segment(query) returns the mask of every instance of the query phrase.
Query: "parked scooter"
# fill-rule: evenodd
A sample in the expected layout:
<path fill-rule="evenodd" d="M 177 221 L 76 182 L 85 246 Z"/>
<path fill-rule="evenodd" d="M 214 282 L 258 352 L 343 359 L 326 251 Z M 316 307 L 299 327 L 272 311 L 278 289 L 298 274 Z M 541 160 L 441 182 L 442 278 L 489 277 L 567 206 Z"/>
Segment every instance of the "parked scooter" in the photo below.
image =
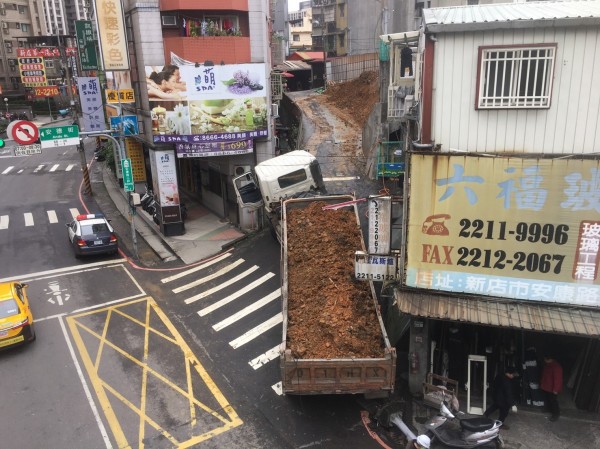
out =
<path fill-rule="evenodd" d="M 468 418 L 461 418 L 462 412 L 457 412 L 458 417 L 450 411 L 447 402 L 443 401 L 438 414 L 434 416 L 425 423 L 422 433 L 431 438 L 432 444 L 432 449 L 442 448 L 481 449 L 497 449 L 505 447 L 499 432 L 502 422 L 484 417 Z M 377 419 L 378 424 L 388 428 L 394 426 L 400 430 L 409 441 L 416 438 L 402 419 L 402 413 L 397 410 L 397 406 L 390 404 L 390 410 L 385 410 L 386 406 L 379 410 Z"/>

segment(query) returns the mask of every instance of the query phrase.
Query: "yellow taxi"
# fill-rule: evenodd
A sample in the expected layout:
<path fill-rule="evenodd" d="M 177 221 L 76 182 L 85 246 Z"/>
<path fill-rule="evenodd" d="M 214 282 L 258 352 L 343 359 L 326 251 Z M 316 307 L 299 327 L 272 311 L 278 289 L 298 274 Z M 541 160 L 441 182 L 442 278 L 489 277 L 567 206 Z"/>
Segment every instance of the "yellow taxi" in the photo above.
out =
<path fill-rule="evenodd" d="M 0 283 L 0 350 L 35 340 L 35 333 L 33 327 L 33 319 L 26 292 L 28 284 L 14 281 L 12 282 Z"/>

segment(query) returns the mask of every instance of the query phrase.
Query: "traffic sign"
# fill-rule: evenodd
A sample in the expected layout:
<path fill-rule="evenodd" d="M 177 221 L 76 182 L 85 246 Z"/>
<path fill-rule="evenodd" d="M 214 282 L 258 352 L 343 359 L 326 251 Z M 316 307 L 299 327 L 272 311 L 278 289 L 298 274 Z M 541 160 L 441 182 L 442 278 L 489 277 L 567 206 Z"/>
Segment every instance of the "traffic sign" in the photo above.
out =
<path fill-rule="evenodd" d="M 134 191 L 134 184 L 132 168 L 131 163 L 131 159 L 122 159 L 121 163 L 122 163 L 123 182 L 125 191 Z"/>
<path fill-rule="evenodd" d="M 15 156 L 28 156 L 34 154 L 40 154 L 42 153 L 41 146 L 40 144 L 31 144 L 33 145 L 20 146 L 22 145 L 16 146 L 14 150 Z"/>
<path fill-rule="evenodd" d="M 42 148 L 46 148 L 61 147 L 71 145 L 79 145 L 79 129 L 77 125 L 67 125 L 69 126 L 49 127 L 40 129 L 40 139 Z"/>
<path fill-rule="evenodd" d="M 9 132 L 11 136 L 18 144 L 25 145 L 29 145 L 34 143 L 38 140 L 39 134 L 39 130 L 37 126 L 33 123 L 29 121 L 24 120 L 20 120 L 12 123 L 7 128 L 7 132 Z"/>

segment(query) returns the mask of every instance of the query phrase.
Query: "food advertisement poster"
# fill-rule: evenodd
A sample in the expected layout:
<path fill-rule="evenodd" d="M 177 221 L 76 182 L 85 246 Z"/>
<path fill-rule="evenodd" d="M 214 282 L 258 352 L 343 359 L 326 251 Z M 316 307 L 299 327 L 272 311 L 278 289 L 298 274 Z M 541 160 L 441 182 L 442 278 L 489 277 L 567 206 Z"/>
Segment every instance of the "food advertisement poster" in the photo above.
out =
<path fill-rule="evenodd" d="M 266 92 L 265 64 L 235 64 L 214 66 L 194 65 L 167 65 L 163 67 L 146 67 L 146 81 L 151 110 L 154 142 L 175 143 L 179 144 L 226 143 L 242 142 L 252 138 L 268 136 L 268 122 Z"/>
<path fill-rule="evenodd" d="M 411 155 L 410 160 L 410 196 L 405 284 L 411 287 L 525 300 L 600 307 L 600 160 L 512 158 L 439 155 Z"/>

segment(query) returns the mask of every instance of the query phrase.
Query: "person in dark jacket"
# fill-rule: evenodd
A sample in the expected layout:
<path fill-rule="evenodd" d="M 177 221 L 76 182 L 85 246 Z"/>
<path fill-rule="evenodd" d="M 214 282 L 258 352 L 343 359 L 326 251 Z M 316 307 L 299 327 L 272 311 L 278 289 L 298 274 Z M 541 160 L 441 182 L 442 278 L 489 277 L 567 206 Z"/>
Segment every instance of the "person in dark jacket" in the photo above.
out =
<path fill-rule="evenodd" d="M 493 397 L 493 402 L 483 414 L 488 418 L 494 411 L 499 410 L 499 415 L 498 419 L 503 423 L 503 428 L 508 430 L 509 426 L 505 424 L 505 421 L 511 408 L 515 403 L 514 399 L 512 381 L 517 375 L 515 368 L 510 367 L 498 374 L 494 380 Z"/>
<path fill-rule="evenodd" d="M 540 389 L 545 393 L 546 403 L 551 414 L 548 419 L 551 421 L 555 421 L 559 419 L 560 414 L 560 410 L 558 402 L 558 394 L 562 391 L 563 385 L 563 370 L 561 366 L 552 355 L 544 355 L 544 365 L 541 378 Z"/>

